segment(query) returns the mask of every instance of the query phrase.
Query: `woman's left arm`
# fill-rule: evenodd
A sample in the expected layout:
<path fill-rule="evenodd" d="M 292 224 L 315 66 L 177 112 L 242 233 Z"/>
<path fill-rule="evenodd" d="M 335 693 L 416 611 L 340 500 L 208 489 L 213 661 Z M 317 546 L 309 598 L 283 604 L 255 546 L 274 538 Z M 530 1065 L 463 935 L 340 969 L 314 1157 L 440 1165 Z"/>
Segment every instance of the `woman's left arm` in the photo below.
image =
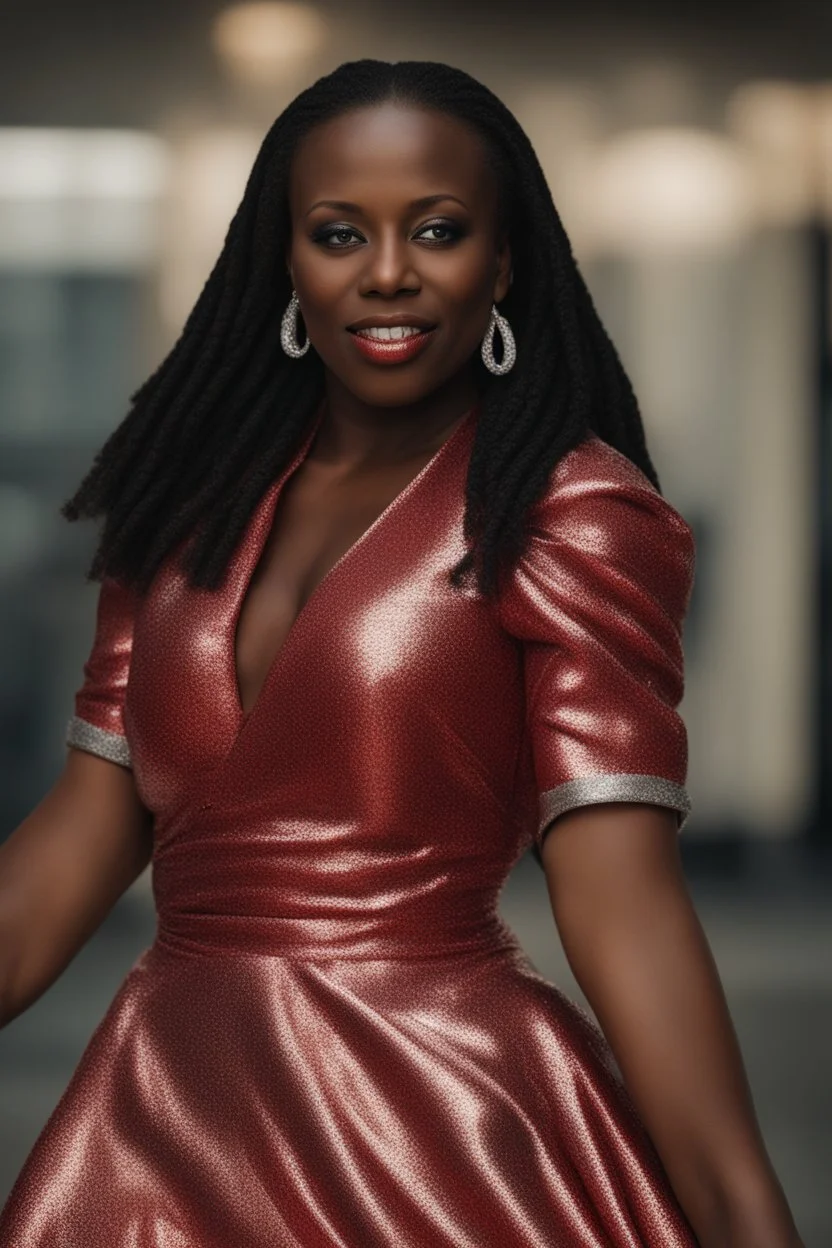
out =
<path fill-rule="evenodd" d="M 621 802 L 582 806 L 558 817 L 543 840 L 542 857 L 553 912 L 568 961 L 609 1042 L 637 1110 L 659 1154 L 678 1199 L 702 1248 L 802 1248 L 802 1243 L 763 1143 L 738 1045 L 714 961 L 685 883 L 679 852 L 676 812 L 663 807 Z"/>

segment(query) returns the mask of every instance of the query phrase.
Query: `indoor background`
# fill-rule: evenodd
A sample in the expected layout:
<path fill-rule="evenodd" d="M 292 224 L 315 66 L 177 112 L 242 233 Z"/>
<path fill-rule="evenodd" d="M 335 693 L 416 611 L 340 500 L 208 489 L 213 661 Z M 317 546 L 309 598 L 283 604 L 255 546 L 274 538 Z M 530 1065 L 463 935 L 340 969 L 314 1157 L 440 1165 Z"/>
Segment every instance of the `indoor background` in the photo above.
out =
<path fill-rule="evenodd" d="M 220 5 L 211 1 L 4 0 L 0 21 L 0 837 L 10 832 L 41 798 L 63 765 L 63 731 L 91 641 L 97 589 L 83 578 L 95 537 L 90 525 L 68 525 L 58 513 L 136 389 L 172 344 L 214 261 L 260 142 L 271 121 L 300 88 L 345 59 L 443 59 L 482 78 L 514 110 L 536 147 L 581 268 L 635 385 L 664 493 L 693 526 L 697 541 L 696 581 L 685 636 L 691 813 L 682 841 L 690 883 L 725 981 L 766 1139 L 809 1248 L 832 1244 L 832 1198 L 826 1178 L 832 1150 L 832 919 L 829 907 L 832 818 L 832 8 L 815 0 L 681 4 L 661 14 L 648 5 L 465 2 Z M 149 880 L 141 879 L 49 994 L 0 1034 L 0 1202 L 124 974 L 154 935 Z M 541 870 L 530 856 L 519 863 L 506 888 L 502 908 L 541 973 L 580 998 L 559 946 Z"/>

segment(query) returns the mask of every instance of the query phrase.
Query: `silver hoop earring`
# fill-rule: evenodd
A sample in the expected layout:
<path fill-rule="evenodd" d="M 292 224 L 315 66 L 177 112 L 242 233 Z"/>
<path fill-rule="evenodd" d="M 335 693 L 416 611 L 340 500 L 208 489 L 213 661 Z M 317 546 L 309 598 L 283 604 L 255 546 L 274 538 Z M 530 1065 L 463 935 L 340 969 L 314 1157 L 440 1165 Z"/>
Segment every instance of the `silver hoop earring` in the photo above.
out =
<path fill-rule="evenodd" d="M 512 368 L 516 361 L 516 343 L 508 321 L 497 310 L 496 305 L 492 305 L 490 320 L 484 337 L 482 341 L 481 352 L 482 360 L 489 372 L 495 375 L 500 376 L 507 374 Z M 499 333 L 503 348 L 503 357 L 501 362 L 497 362 L 494 351 L 494 341 L 497 333 Z"/>
<path fill-rule="evenodd" d="M 297 327 L 299 307 L 299 301 L 296 293 L 293 289 L 290 301 L 282 317 L 280 336 L 282 348 L 287 355 L 295 359 L 301 358 L 308 351 L 310 344 L 308 333 L 304 345 L 299 345 L 297 338 Z"/>

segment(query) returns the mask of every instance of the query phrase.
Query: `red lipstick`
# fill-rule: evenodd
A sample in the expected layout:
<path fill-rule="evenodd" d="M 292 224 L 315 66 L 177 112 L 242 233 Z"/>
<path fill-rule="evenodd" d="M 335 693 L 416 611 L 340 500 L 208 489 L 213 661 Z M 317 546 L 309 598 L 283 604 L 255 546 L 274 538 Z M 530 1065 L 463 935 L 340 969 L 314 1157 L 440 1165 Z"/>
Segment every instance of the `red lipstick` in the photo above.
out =
<path fill-rule="evenodd" d="M 377 312 L 354 322 L 347 327 L 356 346 L 363 356 L 375 364 L 394 364 L 406 362 L 416 357 L 427 347 L 437 327 L 436 323 L 410 310 L 384 314 Z"/>
<path fill-rule="evenodd" d="M 419 331 L 397 339 L 383 339 L 369 336 L 359 331 L 352 331 L 351 337 L 361 354 L 374 363 L 387 364 L 403 363 L 416 357 L 425 349 L 433 335 L 435 329 L 417 330 Z"/>

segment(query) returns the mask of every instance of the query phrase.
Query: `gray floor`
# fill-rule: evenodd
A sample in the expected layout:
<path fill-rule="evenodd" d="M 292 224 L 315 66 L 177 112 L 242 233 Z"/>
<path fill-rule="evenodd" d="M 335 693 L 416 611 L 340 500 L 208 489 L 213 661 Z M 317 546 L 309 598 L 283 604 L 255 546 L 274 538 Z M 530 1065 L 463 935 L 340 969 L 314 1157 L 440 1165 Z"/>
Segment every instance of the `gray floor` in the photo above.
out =
<path fill-rule="evenodd" d="M 829 1182 L 832 1144 L 832 913 L 827 875 L 774 855 L 732 882 L 691 874 L 691 886 L 722 975 L 742 1046 L 765 1138 L 808 1248 L 832 1246 L 832 1193 Z M 0 1033 L 0 1200 L 4 1199 L 26 1155 L 62 1091 L 92 1031 L 133 959 L 153 939 L 154 921 L 142 881 L 124 899 L 56 985 L 33 1008 Z M 532 858 L 525 858 L 510 877 L 503 896 L 502 912 L 519 936 L 538 970 L 576 999 L 581 999 L 557 940 L 542 873 Z"/>

